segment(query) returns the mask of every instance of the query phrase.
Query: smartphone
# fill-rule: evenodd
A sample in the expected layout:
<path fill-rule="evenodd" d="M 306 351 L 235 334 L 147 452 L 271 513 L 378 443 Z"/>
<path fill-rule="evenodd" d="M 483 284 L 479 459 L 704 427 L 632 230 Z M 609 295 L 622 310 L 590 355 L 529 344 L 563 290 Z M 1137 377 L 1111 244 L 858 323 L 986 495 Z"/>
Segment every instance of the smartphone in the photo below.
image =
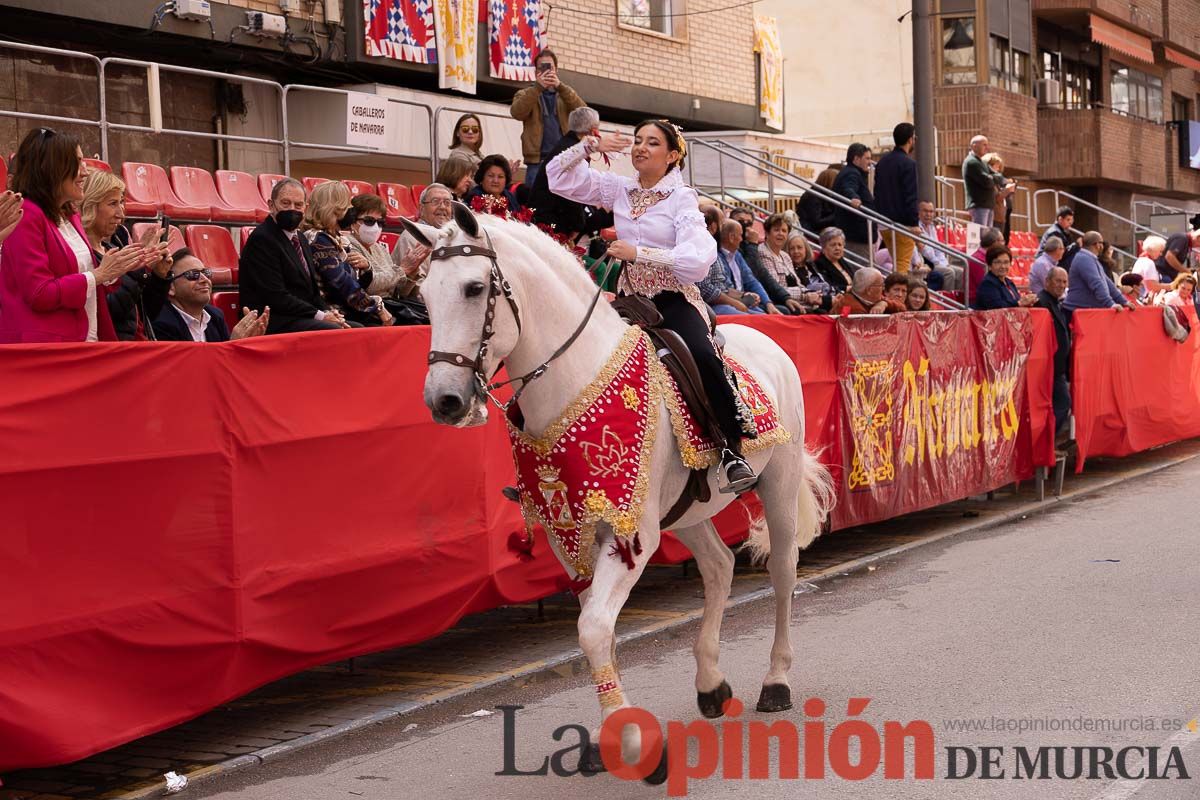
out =
<path fill-rule="evenodd" d="M 168 242 L 171 224 L 171 220 L 167 215 L 163 215 L 160 221 L 161 227 L 160 242 Z"/>

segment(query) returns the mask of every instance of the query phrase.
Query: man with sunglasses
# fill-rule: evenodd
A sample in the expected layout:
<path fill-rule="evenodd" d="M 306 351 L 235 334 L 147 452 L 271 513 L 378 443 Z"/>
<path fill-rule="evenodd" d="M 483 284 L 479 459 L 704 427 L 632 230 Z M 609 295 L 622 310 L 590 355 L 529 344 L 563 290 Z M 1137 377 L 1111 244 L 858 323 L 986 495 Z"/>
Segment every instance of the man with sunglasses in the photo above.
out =
<path fill-rule="evenodd" d="M 211 304 L 212 296 L 212 272 L 186 247 L 173 254 L 173 267 L 168 294 L 169 300 L 153 323 L 154 333 L 159 341 L 218 342 L 258 336 L 265 333 L 270 312 L 267 307 L 261 315 L 251 309 L 230 332 L 222 311 Z"/>
<path fill-rule="evenodd" d="M 511 116 L 523 123 L 522 148 L 526 169 L 525 184 L 532 187 L 538 173 L 546 162 L 546 158 L 568 129 L 568 117 L 571 112 L 586 105 L 575 91 L 559 80 L 557 73 L 557 57 L 550 49 L 542 49 L 535 58 L 535 85 L 519 91 L 514 97 L 510 109 Z"/>

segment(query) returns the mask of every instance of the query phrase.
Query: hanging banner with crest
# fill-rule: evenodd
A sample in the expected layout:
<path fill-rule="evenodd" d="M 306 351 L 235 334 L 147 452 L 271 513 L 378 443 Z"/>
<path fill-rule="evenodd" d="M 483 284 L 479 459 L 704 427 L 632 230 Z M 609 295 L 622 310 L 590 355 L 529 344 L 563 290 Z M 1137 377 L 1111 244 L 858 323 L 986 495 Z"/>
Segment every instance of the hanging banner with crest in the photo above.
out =
<path fill-rule="evenodd" d="M 433 11 L 434 0 L 363 0 L 365 35 L 365 52 L 368 56 L 385 57 L 403 61 L 426 64 L 437 63 L 437 47 Z"/>
<path fill-rule="evenodd" d="M 488 15 L 490 70 L 491 77 L 517 81 L 530 82 L 535 79 L 534 60 L 541 49 L 541 30 L 542 0 L 488 0 Z"/>
<path fill-rule="evenodd" d="M 456 90 L 468 94 L 476 94 L 477 70 L 477 25 L 479 9 L 478 0 L 434 0 L 438 61 L 439 88 Z"/>

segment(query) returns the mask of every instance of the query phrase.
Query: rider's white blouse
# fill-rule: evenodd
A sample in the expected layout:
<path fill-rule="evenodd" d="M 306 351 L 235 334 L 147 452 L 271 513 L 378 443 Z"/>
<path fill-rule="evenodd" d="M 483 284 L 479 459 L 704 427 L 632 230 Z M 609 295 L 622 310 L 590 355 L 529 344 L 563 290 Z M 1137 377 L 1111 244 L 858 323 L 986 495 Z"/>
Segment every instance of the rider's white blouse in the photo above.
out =
<path fill-rule="evenodd" d="M 695 191 L 684 184 L 679 169 L 673 169 L 651 189 L 643 189 L 636 179 L 591 169 L 587 161 L 588 145 L 586 141 L 563 152 L 546 166 L 549 189 L 569 200 L 613 210 L 618 237 L 637 246 L 638 260 L 622 273 L 623 289 L 652 297 L 660 291 L 681 291 L 691 300 L 699 298 L 695 283 L 705 278 L 717 256 L 716 242 L 706 229 Z"/>

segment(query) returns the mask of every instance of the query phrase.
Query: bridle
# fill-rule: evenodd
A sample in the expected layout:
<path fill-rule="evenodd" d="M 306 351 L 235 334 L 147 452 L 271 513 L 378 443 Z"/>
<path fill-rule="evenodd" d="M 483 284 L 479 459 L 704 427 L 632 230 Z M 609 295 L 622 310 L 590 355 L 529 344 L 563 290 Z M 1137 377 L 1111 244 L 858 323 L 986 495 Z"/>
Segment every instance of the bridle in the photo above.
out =
<path fill-rule="evenodd" d="M 588 323 L 603 292 L 603 279 L 582 321 L 566 341 L 548 358 L 532 370 L 522 375 L 505 381 L 489 382 L 504 362 L 498 363 L 492 376 L 487 375 L 484 364 L 494 331 L 497 296 L 504 296 L 514 317 L 519 338 L 522 330 L 521 316 L 510 285 L 503 275 L 489 235 L 484 231 L 486 246 L 472 245 L 448 245 L 435 248 L 430 255 L 430 262 L 460 257 L 485 257 L 490 261 L 490 277 L 485 314 L 478 350 L 474 358 L 459 353 L 431 350 L 428 356 L 428 364 L 444 363 L 473 370 L 475 395 L 484 403 L 490 399 L 502 412 L 506 412 L 517 400 L 530 383 L 544 375 L 551 363 L 565 353 L 578 338 Z M 520 384 L 508 401 L 501 401 L 492 393 L 497 389 L 519 382 Z M 605 274 L 605 280 L 613 264 L 609 261 Z"/>

